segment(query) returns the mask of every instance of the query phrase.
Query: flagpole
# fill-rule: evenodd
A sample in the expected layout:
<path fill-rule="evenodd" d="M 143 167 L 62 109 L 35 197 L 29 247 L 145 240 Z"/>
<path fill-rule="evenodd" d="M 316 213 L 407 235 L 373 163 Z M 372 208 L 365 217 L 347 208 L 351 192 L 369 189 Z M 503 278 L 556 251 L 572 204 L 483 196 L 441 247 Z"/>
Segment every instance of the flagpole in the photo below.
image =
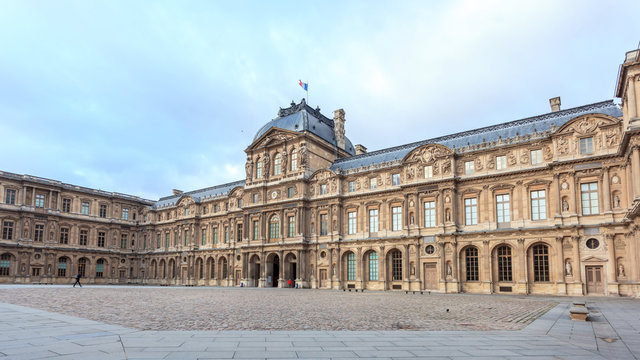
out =
<path fill-rule="evenodd" d="M 310 104 L 309 97 L 308 86 L 309 88 L 309 83 L 307 80 L 306 84 L 307 100 L 307 105 L 308 103 L 310 107 L 311 106 Z"/>

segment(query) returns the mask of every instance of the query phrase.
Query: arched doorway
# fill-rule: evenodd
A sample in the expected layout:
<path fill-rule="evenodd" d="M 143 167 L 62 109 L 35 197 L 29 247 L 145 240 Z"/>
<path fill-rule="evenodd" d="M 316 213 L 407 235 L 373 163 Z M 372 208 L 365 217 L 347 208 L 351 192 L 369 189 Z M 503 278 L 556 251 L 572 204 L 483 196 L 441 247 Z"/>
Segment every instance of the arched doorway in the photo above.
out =
<path fill-rule="evenodd" d="M 285 256 L 285 266 L 284 270 L 285 272 L 284 276 L 285 284 L 282 286 L 288 286 L 288 280 L 291 280 L 291 287 L 295 287 L 295 281 L 297 277 L 297 259 L 295 254 L 290 253 Z"/>
<path fill-rule="evenodd" d="M 260 273 L 260 260 L 259 256 L 254 254 L 250 259 L 249 271 L 250 277 L 250 283 L 247 285 L 258 287 L 259 285 L 259 281 L 261 276 Z"/>
<path fill-rule="evenodd" d="M 278 287 L 278 282 L 280 275 L 280 259 L 277 254 L 271 253 L 267 258 L 267 266 L 266 270 L 267 274 L 267 282 L 266 287 Z"/>

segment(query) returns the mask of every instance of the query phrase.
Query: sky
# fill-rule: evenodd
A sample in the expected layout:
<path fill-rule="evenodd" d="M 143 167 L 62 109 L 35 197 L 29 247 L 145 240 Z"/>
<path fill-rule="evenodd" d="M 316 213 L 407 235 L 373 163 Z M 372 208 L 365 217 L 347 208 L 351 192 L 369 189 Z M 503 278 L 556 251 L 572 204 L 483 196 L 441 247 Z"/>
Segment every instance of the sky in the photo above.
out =
<path fill-rule="evenodd" d="M 309 82 L 309 103 L 329 117 L 340 107 L 346 112 L 346 134 L 354 144 L 363 144 L 371 151 L 550 112 L 548 99 L 560 95 L 565 109 L 614 98 L 618 67 L 627 51 L 636 49 L 640 40 L 640 1 L 321 1 L 57 1 L 3 0 L 0 4 L 0 170 L 43 177 L 82 186 L 140 196 L 152 200 L 171 194 L 172 188 L 188 191 L 244 179 L 245 150 L 260 127 L 277 116 L 278 109 L 307 96 L 297 80 Z"/>

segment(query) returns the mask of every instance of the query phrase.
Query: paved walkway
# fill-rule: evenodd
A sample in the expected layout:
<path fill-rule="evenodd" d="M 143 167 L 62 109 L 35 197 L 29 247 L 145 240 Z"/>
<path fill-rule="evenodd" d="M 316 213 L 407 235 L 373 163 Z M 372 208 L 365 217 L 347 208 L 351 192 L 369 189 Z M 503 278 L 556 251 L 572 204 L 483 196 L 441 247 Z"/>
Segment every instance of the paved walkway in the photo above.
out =
<path fill-rule="evenodd" d="M 572 322 L 568 316 L 569 301 L 563 302 L 522 330 L 516 331 L 142 331 L 0 302 L 0 359 L 39 359 L 44 358 L 67 359 L 211 359 L 229 358 L 244 359 L 288 359 L 293 358 L 316 359 L 350 358 L 437 359 L 477 358 L 494 359 L 528 358 L 549 359 L 640 359 L 640 301 L 629 299 L 625 301 L 587 298 L 587 304 L 593 315 L 591 322 Z"/>

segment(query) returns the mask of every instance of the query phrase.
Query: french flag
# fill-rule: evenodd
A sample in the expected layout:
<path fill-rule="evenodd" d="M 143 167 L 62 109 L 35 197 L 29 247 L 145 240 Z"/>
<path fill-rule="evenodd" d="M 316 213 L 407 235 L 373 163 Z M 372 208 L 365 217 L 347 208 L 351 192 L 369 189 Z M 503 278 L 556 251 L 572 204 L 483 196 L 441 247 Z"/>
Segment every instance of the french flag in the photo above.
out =
<path fill-rule="evenodd" d="M 308 83 L 305 83 L 300 80 L 299 81 L 299 85 L 306 91 L 308 91 Z"/>

